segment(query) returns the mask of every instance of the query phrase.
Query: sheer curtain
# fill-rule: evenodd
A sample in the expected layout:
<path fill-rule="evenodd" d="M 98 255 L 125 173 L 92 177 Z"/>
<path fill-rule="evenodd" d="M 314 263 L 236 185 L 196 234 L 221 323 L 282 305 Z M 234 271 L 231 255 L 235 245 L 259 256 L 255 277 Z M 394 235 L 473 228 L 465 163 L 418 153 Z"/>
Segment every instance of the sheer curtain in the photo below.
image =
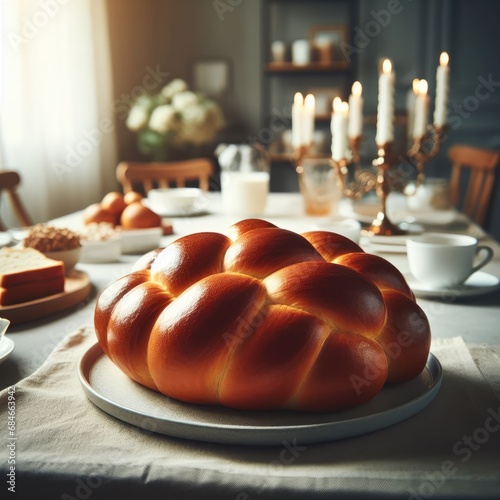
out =
<path fill-rule="evenodd" d="M 0 146 L 3 168 L 17 170 L 22 176 L 21 195 L 33 220 L 38 222 L 79 209 L 100 199 L 104 192 L 115 188 L 114 173 L 117 159 L 113 110 L 111 70 L 106 7 L 106 2 L 91 0 L 4 0 L 0 5 L 1 56 L 0 61 Z M 2 215 L 7 222 L 13 222 L 6 206 L 2 206 Z"/>

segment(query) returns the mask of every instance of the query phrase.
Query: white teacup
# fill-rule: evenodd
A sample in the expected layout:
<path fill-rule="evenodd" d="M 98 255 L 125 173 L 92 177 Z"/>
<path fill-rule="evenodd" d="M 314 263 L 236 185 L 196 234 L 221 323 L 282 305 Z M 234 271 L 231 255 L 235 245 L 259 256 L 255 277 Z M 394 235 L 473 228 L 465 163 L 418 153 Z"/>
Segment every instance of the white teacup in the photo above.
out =
<path fill-rule="evenodd" d="M 172 215 L 181 214 L 188 214 L 205 209 L 208 207 L 208 200 L 201 189 L 197 188 L 160 188 L 150 190 L 147 195 L 149 205 L 152 210 L 160 214 Z"/>
<path fill-rule="evenodd" d="M 472 236 L 453 234 L 428 233 L 423 235 L 409 237 L 406 243 L 408 260 L 411 273 L 418 281 L 431 288 L 448 288 L 460 285 L 472 274 L 487 264 L 493 258 L 493 251 L 490 247 L 478 244 L 478 240 Z M 476 256 L 481 252 L 485 254 L 477 263 Z"/>

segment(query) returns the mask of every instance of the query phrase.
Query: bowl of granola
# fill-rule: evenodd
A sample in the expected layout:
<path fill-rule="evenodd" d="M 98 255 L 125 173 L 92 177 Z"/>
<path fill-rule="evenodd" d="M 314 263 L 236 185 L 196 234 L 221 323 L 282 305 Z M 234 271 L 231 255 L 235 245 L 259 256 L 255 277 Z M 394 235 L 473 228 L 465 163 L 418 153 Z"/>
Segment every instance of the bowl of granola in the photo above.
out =
<path fill-rule="evenodd" d="M 79 234 L 70 230 L 71 229 L 57 227 L 46 224 L 37 224 L 29 229 L 22 242 L 23 246 L 37 249 L 47 257 L 56 260 L 62 261 L 65 266 L 65 270 L 66 274 L 70 272 L 80 260 L 81 252 L 82 249 Z"/>

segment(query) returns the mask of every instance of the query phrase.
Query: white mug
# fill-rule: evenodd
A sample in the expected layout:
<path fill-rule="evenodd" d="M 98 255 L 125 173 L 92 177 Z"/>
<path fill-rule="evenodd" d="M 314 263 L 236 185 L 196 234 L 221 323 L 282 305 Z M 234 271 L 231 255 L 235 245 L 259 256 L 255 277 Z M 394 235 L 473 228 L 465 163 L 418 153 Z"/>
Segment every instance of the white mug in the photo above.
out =
<path fill-rule="evenodd" d="M 493 251 L 490 247 L 483 245 L 479 246 L 477 239 L 471 236 L 455 234 L 426 233 L 422 235 L 409 237 L 406 243 L 408 260 L 411 273 L 418 281 L 431 288 L 448 288 L 457 286 L 465 282 L 469 276 L 487 264 L 493 258 Z M 477 263 L 476 256 L 481 252 L 485 254 Z"/>
<path fill-rule="evenodd" d="M 292 60 L 293 64 L 300 65 L 305 65 L 310 63 L 311 59 L 311 49 L 310 44 L 308 40 L 295 40 L 292 44 Z"/>

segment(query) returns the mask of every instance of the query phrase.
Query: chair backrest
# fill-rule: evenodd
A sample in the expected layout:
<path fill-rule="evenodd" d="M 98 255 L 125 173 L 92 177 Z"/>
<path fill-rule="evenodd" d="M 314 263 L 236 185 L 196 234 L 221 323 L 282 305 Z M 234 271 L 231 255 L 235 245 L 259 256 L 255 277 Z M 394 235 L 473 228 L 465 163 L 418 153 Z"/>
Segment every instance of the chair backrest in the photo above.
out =
<path fill-rule="evenodd" d="M 450 186 L 453 202 L 458 208 L 460 197 L 460 190 L 462 175 L 467 168 L 470 172 L 464 200 L 461 210 L 474 221 L 480 225 L 484 225 L 491 200 L 497 168 L 500 158 L 500 152 L 463 145 L 454 145 L 448 151 L 448 157 L 452 163 L 452 170 Z"/>
<path fill-rule="evenodd" d="M 17 186 L 22 182 L 19 175 L 16 171 L 0 170 L 0 195 L 5 192 L 12 205 L 13 212 L 22 226 L 28 226 L 32 225 L 31 219 L 23 205 L 17 191 Z M 0 219 L 0 229 L 5 231 L 5 226 Z"/>
<path fill-rule="evenodd" d="M 155 162 L 151 163 L 131 162 L 122 162 L 117 166 L 116 173 L 117 180 L 122 186 L 125 193 L 135 190 L 138 188 L 146 193 L 150 190 L 156 187 L 163 188 L 169 188 L 173 182 L 177 187 L 185 187 L 186 181 L 191 180 L 198 181 L 199 187 L 203 190 L 208 191 L 209 187 L 209 178 L 213 171 L 213 164 L 208 158 L 197 158 L 195 159 L 186 160 L 175 162 Z"/>

